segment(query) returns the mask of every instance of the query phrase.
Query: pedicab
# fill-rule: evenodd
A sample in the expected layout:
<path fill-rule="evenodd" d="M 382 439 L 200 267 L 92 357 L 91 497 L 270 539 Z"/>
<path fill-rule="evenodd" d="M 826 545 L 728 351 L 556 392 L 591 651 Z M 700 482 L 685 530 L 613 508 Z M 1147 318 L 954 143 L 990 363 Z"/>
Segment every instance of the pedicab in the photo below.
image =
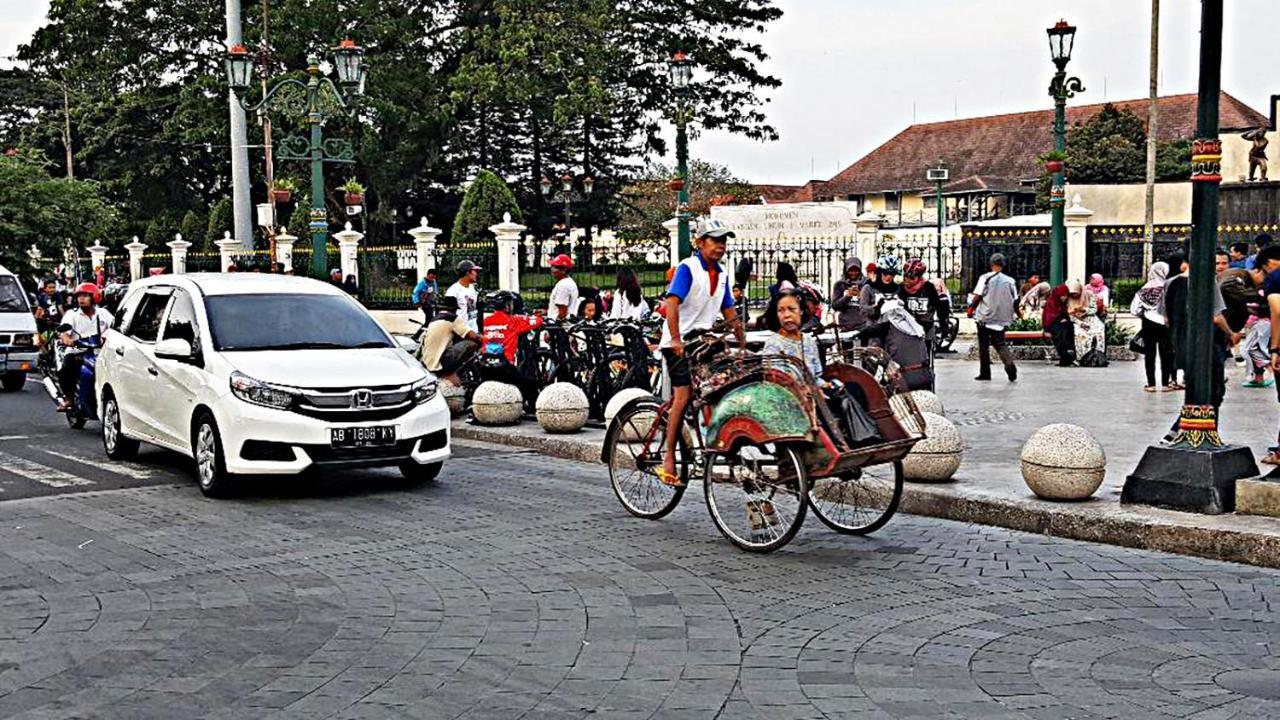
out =
<path fill-rule="evenodd" d="M 839 341 L 822 375 L 827 385 L 846 388 L 858 402 L 863 422 L 861 437 L 856 442 L 828 406 L 828 398 L 802 362 L 789 356 L 753 354 L 723 348 L 727 336 L 709 335 L 685 346 L 692 368 L 693 398 L 681 419 L 671 418 L 670 405 L 650 396 L 634 399 L 621 408 L 608 426 L 601 459 L 608 466 L 612 489 L 626 511 L 641 518 L 658 519 L 673 511 L 691 481 L 701 481 L 709 514 L 719 531 L 740 549 L 771 553 L 793 540 L 810 508 L 830 528 L 840 533 L 867 534 L 883 526 L 896 511 L 903 488 L 902 460 L 925 434 L 923 420 L 887 356 L 876 348 L 844 348 Z M 678 484 L 665 483 L 659 478 L 668 423 L 682 424 L 674 442 Z"/>

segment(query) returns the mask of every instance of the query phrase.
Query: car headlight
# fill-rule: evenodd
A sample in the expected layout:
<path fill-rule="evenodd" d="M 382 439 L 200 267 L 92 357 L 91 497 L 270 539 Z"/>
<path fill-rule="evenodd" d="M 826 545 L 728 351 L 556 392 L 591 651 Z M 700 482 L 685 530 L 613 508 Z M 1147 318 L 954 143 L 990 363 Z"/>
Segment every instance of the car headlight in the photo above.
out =
<path fill-rule="evenodd" d="M 425 378 L 411 385 L 411 398 L 415 404 L 422 404 L 429 401 L 436 395 L 438 388 L 438 382 L 432 378 Z"/>
<path fill-rule="evenodd" d="M 296 398 L 295 393 L 288 389 L 273 385 L 260 381 L 238 372 L 233 372 L 230 378 L 230 387 L 234 395 L 243 401 L 258 405 L 279 409 L 290 409 Z"/>

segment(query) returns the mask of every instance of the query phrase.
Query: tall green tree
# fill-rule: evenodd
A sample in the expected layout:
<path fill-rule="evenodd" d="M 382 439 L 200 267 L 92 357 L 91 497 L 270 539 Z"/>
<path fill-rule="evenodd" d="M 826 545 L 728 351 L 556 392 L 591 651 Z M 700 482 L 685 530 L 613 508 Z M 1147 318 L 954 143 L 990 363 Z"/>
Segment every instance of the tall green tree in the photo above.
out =
<path fill-rule="evenodd" d="M 216 247 L 213 243 L 225 237 L 225 233 L 234 230 L 234 216 L 231 198 L 223 197 L 211 206 L 208 215 L 208 221 L 205 239 L 202 249 L 210 250 Z"/>
<path fill-rule="evenodd" d="M 20 273 L 29 267 L 28 250 L 34 247 L 46 258 L 58 263 L 67 244 L 80 249 L 98 239 L 109 245 L 117 245 L 112 240 L 119 231 L 119 217 L 115 208 L 103 197 L 100 186 L 92 181 L 68 179 L 51 175 L 49 166 L 35 154 L 30 152 L 0 155 L 0 239 L 0 264 Z"/>

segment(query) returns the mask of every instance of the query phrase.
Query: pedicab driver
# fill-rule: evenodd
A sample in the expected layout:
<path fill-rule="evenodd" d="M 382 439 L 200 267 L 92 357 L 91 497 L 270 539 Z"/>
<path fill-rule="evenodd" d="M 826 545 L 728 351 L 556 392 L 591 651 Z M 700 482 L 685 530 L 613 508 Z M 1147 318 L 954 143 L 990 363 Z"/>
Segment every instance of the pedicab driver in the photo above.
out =
<path fill-rule="evenodd" d="M 746 345 L 742 325 L 737 319 L 733 298 L 729 288 L 731 278 L 719 264 L 725 253 L 727 240 L 735 235 L 718 220 L 705 219 L 697 225 L 696 251 L 676 267 L 665 301 L 665 317 L 660 346 L 672 392 L 672 404 L 666 431 L 663 465 L 657 476 L 665 484 L 677 486 L 681 484 L 675 463 L 675 447 L 683 416 L 692 394 L 690 368 L 685 352 L 685 343 L 708 331 L 721 316 L 732 328 L 741 346 Z"/>

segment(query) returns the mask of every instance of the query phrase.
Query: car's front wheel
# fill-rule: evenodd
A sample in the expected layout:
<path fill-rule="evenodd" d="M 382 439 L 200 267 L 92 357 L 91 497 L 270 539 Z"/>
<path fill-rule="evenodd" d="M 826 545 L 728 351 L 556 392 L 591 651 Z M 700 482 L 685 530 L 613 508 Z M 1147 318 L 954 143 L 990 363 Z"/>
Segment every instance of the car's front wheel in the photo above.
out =
<path fill-rule="evenodd" d="M 102 435 L 104 450 L 109 459 L 120 461 L 134 459 L 140 446 L 138 441 L 125 436 L 121 428 L 121 417 L 118 403 L 113 394 L 107 394 L 103 405 L 102 426 Z"/>
<path fill-rule="evenodd" d="M 192 447 L 197 479 L 202 493 L 208 497 L 220 498 L 229 496 L 232 492 L 232 479 L 226 469 L 220 435 L 215 421 L 209 413 L 202 413 L 193 424 Z"/>
<path fill-rule="evenodd" d="M 435 480 L 443 466 L 444 461 L 424 464 L 420 464 L 412 460 L 404 460 L 399 465 L 399 470 L 407 482 L 413 484 L 423 484 Z"/>

